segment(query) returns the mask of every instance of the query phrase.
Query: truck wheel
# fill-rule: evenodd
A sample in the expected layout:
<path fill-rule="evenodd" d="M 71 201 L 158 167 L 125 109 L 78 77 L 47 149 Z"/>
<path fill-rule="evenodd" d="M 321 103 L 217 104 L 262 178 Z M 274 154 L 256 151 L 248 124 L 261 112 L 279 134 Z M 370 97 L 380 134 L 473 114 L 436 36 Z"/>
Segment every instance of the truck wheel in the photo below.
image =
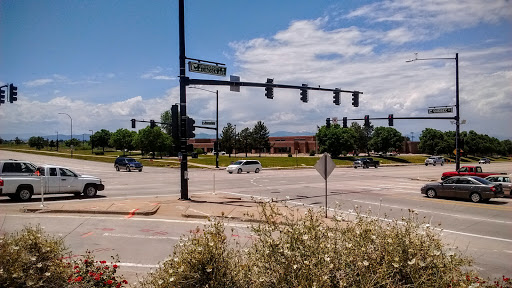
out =
<path fill-rule="evenodd" d="M 427 197 L 431 198 L 435 198 L 436 197 L 436 193 L 435 189 L 431 188 L 429 189 L 428 189 L 426 193 Z"/>
<path fill-rule="evenodd" d="M 441 162 L 441 166 L 445 165 L 444 164 L 444 162 Z"/>
<path fill-rule="evenodd" d="M 25 186 L 19 186 L 16 192 L 16 198 L 22 201 L 27 201 L 31 199 L 33 193 L 32 188 L 33 187 Z"/>
<path fill-rule="evenodd" d="M 475 192 L 471 194 L 470 197 L 471 201 L 475 203 L 477 203 L 483 200 L 482 199 L 482 198 L 480 194 Z"/>
<path fill-rule="evenodd" d="M 131 170 L 130 166 L 127 165 L 126 167 L 126 171 L 129 172 L 131 172 Z"/>
<path fill-rule="evenodd" d="M 374 168 L 378 168 L 378 164 L 376 164 L 375 163 Z"/>
<path fill-rule="evenodd" d="M 120 169 L 118 165 L 115 166 L 116 171 L 120 171 Z"/>
<path fill-rule="evenodd" d="M 87 197 L 92 197 L 96 196 L 97 192 L 97 191 L 96 187 L 92 184 L 87 184 L 84 189 L 83 194 Z"/>

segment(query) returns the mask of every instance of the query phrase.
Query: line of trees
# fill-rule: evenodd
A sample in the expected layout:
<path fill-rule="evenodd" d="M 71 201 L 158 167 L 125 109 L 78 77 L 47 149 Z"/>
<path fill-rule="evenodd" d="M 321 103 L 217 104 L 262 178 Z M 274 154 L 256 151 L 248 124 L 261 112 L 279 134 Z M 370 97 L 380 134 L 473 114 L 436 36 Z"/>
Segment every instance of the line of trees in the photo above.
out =
<path fill-rule="evenodd" d="M 226 151 L 230 157 L 234 150 L 235 151 L 243 153 L 247 154 L 253 150 L 257 150 L 261 157 L 261 153 L 266 151 L 268 152 L 271 147 L 269 139 L 269 131 L 264 122 L 258 121 L 252 129 L 248 128 L 249 127 L 243 129 L 237 133 L 235 127 L 230 122 L 222 129 L 222 133 L 220 137 L 220 149 Z"/>

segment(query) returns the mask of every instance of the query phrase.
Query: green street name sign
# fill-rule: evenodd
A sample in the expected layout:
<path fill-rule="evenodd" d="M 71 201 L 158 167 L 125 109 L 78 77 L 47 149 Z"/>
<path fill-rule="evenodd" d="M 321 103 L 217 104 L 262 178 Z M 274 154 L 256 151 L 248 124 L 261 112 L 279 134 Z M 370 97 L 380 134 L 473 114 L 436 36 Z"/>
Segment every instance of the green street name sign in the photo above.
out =
<path fill-rule="evenodd" d="M 453 107 L 441 107 L 437 108 L 429 108 L 428 110 L 428 114 L 443 113 L 452 113 L 453 111 Z"/>
<path fill-rule="evenodd" d="M 213 75 L 220 76 L 226 76 L 226 72 L 227 68 L 225 67 L 196 62 L 189 61 L 188 64 L 189 68 L 189 72 L 200 73 Z"/>

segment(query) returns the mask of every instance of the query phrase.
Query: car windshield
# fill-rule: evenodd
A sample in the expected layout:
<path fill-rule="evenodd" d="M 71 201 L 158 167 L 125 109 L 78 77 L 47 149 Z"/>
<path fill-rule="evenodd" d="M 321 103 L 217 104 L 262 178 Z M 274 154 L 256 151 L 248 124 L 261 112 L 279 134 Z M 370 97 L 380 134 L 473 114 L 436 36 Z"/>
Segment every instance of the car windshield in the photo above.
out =
<path fill-rule="evenodd" d="M 242 165 L 243 161 L 237 161 L 232 164 L 233 165 Z"/>
<path fill-rule="evenodd" d="M 131 162 L 129 163 L 133 162 L 137 162 L 135 159 L 131 158 L 126 158 L 126 162 Z"/>
<path fill-rule="evenodd" d="M 476 177 L 474 178 L 472 178 L 472 179 L 481 183 L 485 185 L 495 185 L 492 182 L 482 178 Z"/>

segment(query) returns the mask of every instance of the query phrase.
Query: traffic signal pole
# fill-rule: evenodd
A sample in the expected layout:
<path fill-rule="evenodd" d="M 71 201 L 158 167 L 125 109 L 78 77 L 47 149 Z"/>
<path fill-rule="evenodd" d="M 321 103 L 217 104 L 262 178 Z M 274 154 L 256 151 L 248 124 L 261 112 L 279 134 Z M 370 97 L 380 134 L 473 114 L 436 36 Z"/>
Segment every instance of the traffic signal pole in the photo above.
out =
<path fill-rule="evenodd" d="M 179 130 L 180 138 L 180 151 L 182 155 L 180 169 L 181 188 L 180 193 L 180 200 L 190 200 L 188 193 L 188 186 L 187 143 L 187 127 L 186 122 L 187 118 L 186 103 L 186 88 L 187 84 L 186 70 L 185 37 L 184 18 L 184 0 L 179 0 L 179 62 L 180 72 L 179 76 L 180 82 L 180 132 Z"/>

